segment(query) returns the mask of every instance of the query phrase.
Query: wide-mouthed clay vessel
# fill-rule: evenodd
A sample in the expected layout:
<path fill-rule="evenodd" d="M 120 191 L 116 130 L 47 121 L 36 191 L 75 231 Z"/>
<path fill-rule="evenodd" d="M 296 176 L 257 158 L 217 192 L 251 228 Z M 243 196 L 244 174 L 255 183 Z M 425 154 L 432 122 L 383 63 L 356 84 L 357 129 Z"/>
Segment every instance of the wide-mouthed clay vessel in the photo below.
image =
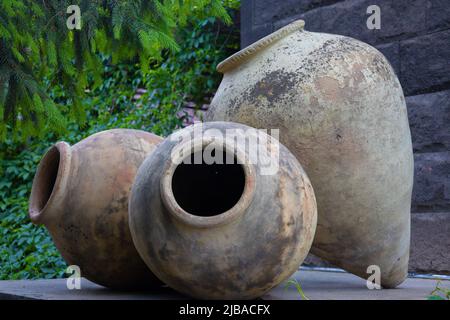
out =
<path fill-rule="evenodd" d="M 218 69 L 224 76 L 206 117 L 210 121 L 234 121 L 258 128 L 279 128 L 280 140 L 298 159 L 311 179 L 317 199 L 318 211 L 318 224 L 312 252 L 334 264 L 364 278 L 368 278 L 367 268 L 372 265 L 379 266 L 381 273 L 381 286 L 394 287 L 401 283 L 407 275 L 410 237 L 410 208 L 413 178 L 413 159 L 411 139 L 404 97 L 401 86 L 390 65 L 381 53 L 369 45 L 348 37 L 303 31 L 304 22 L 299 20 L 273 33 L 230 57 L 218 65 Z"/>
<path fill-rule="evenodd" d="M 50 233 L 57 248 L 66 262 L 70 265 L 80 266 L 81 276 L 103 286 L 119 289 L 135 289 L 156 287 L 162 283 L 150 272 L 134 247 L 128 225 L 128 196 L 137 170 L 147 154 L 151 153 L 155 147 L 162 139 L 155 135 L 143 131 L 124 129 L 115 129 L 97 133 L 71 146 L 64 142 L 58 142 L 48 150 L 39 164 L 33 183 L 29 206 L 29 216 L 34 223 L 44 225 Z"/>
<path fill-rule="evenodd" d="M 131 231 L 135 245 L 144 260 L 157 277 L 176 290 L 196 298 L 207 299 L 249 299 L 258 297 L 286 279 L 296 271 L 310 249 L 314 235 L 317 217 L 314 193 L 308 178 L 296 158 L 274 138 L 264 133 L 243 125 L 223 122 L 214 122 L 194 125 L 179 131 L 166 138 L 145 160 L 139 169 L 131 193 L 129 210 Z"/>

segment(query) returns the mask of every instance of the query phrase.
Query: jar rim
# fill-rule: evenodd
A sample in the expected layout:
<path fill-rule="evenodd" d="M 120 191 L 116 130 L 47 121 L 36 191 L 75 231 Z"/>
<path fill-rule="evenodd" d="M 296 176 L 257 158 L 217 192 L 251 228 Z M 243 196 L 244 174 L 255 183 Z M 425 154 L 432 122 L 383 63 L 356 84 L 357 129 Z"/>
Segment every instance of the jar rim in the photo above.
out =
<path fill-rule="evenodd" d="M 305 20 L 297 20 L 287 25 L 264 37 L 253 43 L 241 50 L 235 53 L 221 62 L 217 65 L 216 70 L 221 73 L 224 73 L 229 71 L 241 64 L 255 54 L 265 48 L 284 37 L 290 34 L 295 31 L 304 30 Z"/>
<path fill-rule="evenodd" d="M 172 158 L 168 160 L 162 175 L 160 184 L 162 201 L 172 216 L 178 221 L 193 227 L 202 228 L 207 228 L 214 227 L 226 224 L 234 220 L 243 214 L 252 202 L 255 190 L 255 171 L 252 164 L 244 161 L 246 159 L 244 151 L 233 145 L 232 149 L 225 139 L 219 139 L 212 137 L 202 137 L 175 146 L 172 152 Z M 188 147 L 192 150 L 197 150 L 212 144 L 221 145 L 225 151 L 234 155 L 243 169 L 245 180 L 244 189 L 238 201 L 231 208 L 224 212 L 213 216 L 200 216 L 189 213 L 180 206 L 175 198 L 172 188 L 172 179 L 178 165 L 183 161 L 184 157 L 182 152 L 176 152 Z"/>
<path fill-rule="evenodd" d="M 54 204 L 62 200 L 65 194 L 67 182 L 69 178 L 69 174 L 71 162 L 71 148 L 69 144 L 63 141 L 60 141 L 49 148 L 39 163 L 33 182 L 29 202 L 29 216 L 33 223 L 38 224 L 43 223 L 50 211 L 54 208 Z M 49 176 L 53 172 L 54 177 L 53 184 Z M 55 169 L 55 159 L 58 164 Z"/>

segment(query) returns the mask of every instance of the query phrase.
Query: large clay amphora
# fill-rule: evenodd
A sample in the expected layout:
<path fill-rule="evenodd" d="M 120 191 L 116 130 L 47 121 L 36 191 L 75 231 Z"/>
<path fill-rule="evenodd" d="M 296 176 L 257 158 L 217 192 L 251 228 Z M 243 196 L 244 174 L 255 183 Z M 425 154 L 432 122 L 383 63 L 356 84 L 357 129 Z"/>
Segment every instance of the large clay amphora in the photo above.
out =
<path fill-rule="evenodd" d="M 224 76 L 206 117 L 210 121 L 235 121 L 259 128 L 280 128 L 280 140 L 295 155 L 310 177 L 317 198 L 318 208 L 318 224 L 312 252 L 336 265 L 364 278 L 369 277 L 368 271 L 381 270 L 381 284 L 385 287 L 394 287 L 405 279 L 408 267 L 410 235 L 410 208 L 413 178 L 413 159 L 411 139 L 404 96 L 399 82 L 391 66 L 382 54 L 373 47 L 351 38 L 337 35 L 308 32 L 303 29 L 305 23 L 300 20 L 284 27 L 230 57 L 218 65 L 218 69 Z"/>
<path fill-rule="evenodd" d="M 32 221 L 37 224 L 43 224 L 49 231 L 57 248 L 68 265 L 75 265 L 80 268 L 81 276 L 104 286 L 120 289 L 130 289 L 147 288 L 160 285 L 160 281 L 152 274 L 140 257 L 133 244 L 128 223 L 128 197 L 137 170 L 147 154 L 151 153 L 162 138 L 140 130 L 114 129 L 95 134 L 72 146 L 64 142 L 58 142 L 48 150 L 39 164 L 33 183 L 29 206 L 29 214 Z"/>
<path fill-rule="evenodd" d="M 151 270 L 164 282 L 176 290 L 196 298 L 209 299 L 251 299 L 260 296 L 286 279 L 296 271 L 306 256 L 313 241 L 317 217 L 314 193 L 308 178 L 296 158 L 274 138 L 264 133 L 240 124 L 221 122 L 213 122 L 194 125 L 179 131 L 166 138 L 145 160 L 139 169 L 131 192 L 129 212 L 131 233 L 137 249 Z"/>

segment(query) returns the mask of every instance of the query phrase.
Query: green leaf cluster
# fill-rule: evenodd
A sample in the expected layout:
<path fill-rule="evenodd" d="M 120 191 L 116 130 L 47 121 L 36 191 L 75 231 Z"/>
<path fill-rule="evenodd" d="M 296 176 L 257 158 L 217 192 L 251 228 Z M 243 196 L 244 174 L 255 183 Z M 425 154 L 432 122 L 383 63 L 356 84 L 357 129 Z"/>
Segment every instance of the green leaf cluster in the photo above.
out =
<path fill-rule="evenodd" d="M 151 65 L 161 62 L 165 51 L 176 52 L 181 48 L 175 37 L 177 32 L 188 27 L 189 20 L 216 17 L 229 24 L 231 20 L 225 6 L 236 7 L 236 1 L 206 0 L 80 0 L 47 0 L 43 1 L 27 0 L 1 0 L 0 5 L 0 141 L 4 141 L 8 136 L 15 140 L 25 140 L 30 136 L 42 138 L 48 132 L 66 133 L 68 122 L 73 121 L 82 124 L 86 122 L 86 106 L 83 102 L 86 90 L 93 91 L 103 84 L 102 69 L 102 56 L 110 55 L 113 64 L 138 61 L 142 70 L 148 70 Z M 67 8 L 71 5 L 79 5 L 81 13 L 81 29 L 70 30 L 66 24 L 68 17 Z M 61 105 L 47 93 L 56 86 L 63 87 L 70 105 L 65 113 L 61 111 Z"/>
<path fill-rule="evenodd" d="M 50 130 L 37 137 L 19 141 L 10 136 L 0 143 L 0 279 L 53 278 L 64 276 L 65 264 L 52 242 L 45 228 L 33 225 L 27 215 L 29 194 L 34 173 L 42 155 L 56 141 L 63 140 L 73 144 L 96 132 L 117 127 L 142 129 L 164 136 L 182 126 L 184 105 L 188 104 L 200 107 L 209 102 L 222 77 L 215 70 L 216 64 L 238 49 L 239 31 L 236 27 L 226 26 L 214 18 L 192 19 L 186 22 L 186 27 L 177 34 L 178 51 L 163 50 L 160 60 L 152 62 L 145 71 L 138 59 L 128 62 L 115 63 L 112 55 L 99 55 L 101 84 L 84 92 L 79 102 L 85 107 L 81 116 L 86 119 L 82 125 L 74 119 L 65 121 L 63 134 L 56 130 Z M 69 114 L 73 105 L 71 94 L 62 84 L 49 85 L 46 92 L 50 100 L 58 105 L 58 110 L 62 115 Z"/>
<path fill-rule="evenodd" d="M 45 144 L 35 144 L 33 152 L 23 146 L 19 146 L 8 140 L 2 144 L 0 166 L 0 280 L 11 279 L 50 278 L 59 277 L 63 275 L 65 264 L 53 244 L 45 228 L 32 225 L 27 215 L 28 197 L 35 168 L 40 159 L 40 154 L 45 151 Z"/>

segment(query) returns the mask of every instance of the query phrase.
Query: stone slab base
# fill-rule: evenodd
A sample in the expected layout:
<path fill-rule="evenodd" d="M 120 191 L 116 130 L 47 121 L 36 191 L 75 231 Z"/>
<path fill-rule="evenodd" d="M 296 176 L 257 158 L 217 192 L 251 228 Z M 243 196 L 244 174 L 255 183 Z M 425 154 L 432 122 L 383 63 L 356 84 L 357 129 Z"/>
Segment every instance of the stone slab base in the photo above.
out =
<path fill-rule="evenodd" d="M 292 276 L 301 286 L 306 296 L 312 300 L 395 300 L 426 299 L 436 286 L 437 280 L 409 278 L 396 289 L 371 290 L 367 289 L 365 280 L 344 272 L 328 272 L 322 271 L 300 270 Z M 0 299 L 26 299 L 49 300 L 160 300 L 185 299 L 187 298 L 168 288 L 151 292 L 124 292 L 109 290 L 82 278 L 80 290 L 68 290 L 66 284 L 66 279 L 53 279 L 51 280 L 22 280 L 0 281 Z M 301 297 L 295 288 L 282 284 L 269 292 L 262 299 L 273 300 L 286 299 L 300 301 Z M 444 279 L 443 286 L 450 287 L 450 281 Z"/>

